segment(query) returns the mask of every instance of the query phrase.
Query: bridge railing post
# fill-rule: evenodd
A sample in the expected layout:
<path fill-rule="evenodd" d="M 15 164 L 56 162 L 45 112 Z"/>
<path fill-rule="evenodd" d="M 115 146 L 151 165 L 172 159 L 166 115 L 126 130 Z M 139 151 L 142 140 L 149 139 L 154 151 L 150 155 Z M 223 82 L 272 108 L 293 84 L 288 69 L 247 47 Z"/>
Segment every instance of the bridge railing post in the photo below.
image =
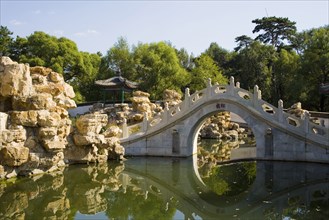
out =
<path fill-rule="evenodd" d="M 191 106 L 190 92 L 189 88 L 186 88 L 185 91 L 184 106 L 184 107 L 186 110 L 190 108 L 189 107 Z"/>
<path fill-rule="evenodd" d="M 127 119 L 125 118 L 123 119 L 122 130 L 122 138 L 127 138 L 129 135 L 127 124 Z"/>
<path fill-rule="evenodd" d="M 230 82 L 228 86 L 227 87 L 227 93 L 232 96 L 234 96 L 234 89 L 235 87 L 234 78 L 232 75 L 230 78 Z"/>
<path fill-rule="evenodd" d="M 143 116 L 142 131 L 145 132 L 147 131 L 148 127 L 148 117 L 146 112 L 144 112 Z"/>
<path fill-rule="evenodd" d="M 212 87 L 211 80 L 212 79 L 208 78 L 206 90 L 206 100 L 209 100 L 210 99 L 212 94 L 211 87 Z"/>
<path fill-rule="evenodd" d="M 305 111 L 304 114 L 304 118 L 303 116 L 304 124 L 303 122 L 304 126 L 304 129 L 305 133 L 309 134 L 307 133 L 309 133 L 309 129 L 310 115 L 308 111 Z"/>
<path fill-rule="evenodd" d="M 259 99 L 260 101 L 262 97 L 261 94 L 261 90 L 259 90 L 259 88 L 256 84 L 254 87 L 253 102 L 255 108 L 257 108 L 259 104 Z"/>
<path fill-rule="evenodd" d="M 283 106 L 283 101 L 280 99 L 278 102 L 278 107 L 277 118 L 280 123 L 283 123 L 284 121 L 284 117 L 283 113 L 284 115 Z"/>
<path fill-rule="evenodd" d="M 165 123 L 168 122 L 169 118 L 169 106 L 167 102 L 166 101 L 164 108 L 163 116 L 162 120 L 163 122 L 161 123 Z"/>

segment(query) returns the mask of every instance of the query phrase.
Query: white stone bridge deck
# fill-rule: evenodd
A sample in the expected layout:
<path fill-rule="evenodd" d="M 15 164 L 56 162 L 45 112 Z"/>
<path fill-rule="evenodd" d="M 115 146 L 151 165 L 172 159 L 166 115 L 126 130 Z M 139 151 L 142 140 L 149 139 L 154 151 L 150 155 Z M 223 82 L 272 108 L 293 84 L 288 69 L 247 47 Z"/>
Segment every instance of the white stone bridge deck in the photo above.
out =
<path fill-rule="evenodd" d="M 195 154 L 197 149 L 197 135 L 205 119 L 219 111 L 228 111 L 236 114 L 245 120 L 254 133 L 256 140 L 256 148 L 243 148 L 236 150 L 232 156 L 236 159 L 265 159 L 282 160 L 305 161 L 329 162 L 329 128 L 311 122 L 309 113 L 307 112 L 300 118 L 294 116 L 283 111 L 283 102 L 279 99 L 278 108 L 262 100 L 261 92 L 256 85 L 253 93 L 240 88 L 240 83 L 234 83 L 234 78 L 231 77 L 229 85 L 212 85 L 209 79 L 206 88 L 191 95 L 186 88 L 184 101 L 169 109 L 167 105 L 162 114 L 151 119 L 144 118 L 142 123 L 129 127 L 125 123 L 123 126 L 123 137 L 120 143 L 125 147 L 126 155 L 151 156 L 189 156 Z M 139 130 L 133 134 L 132 131 L 134 130 Z"/>

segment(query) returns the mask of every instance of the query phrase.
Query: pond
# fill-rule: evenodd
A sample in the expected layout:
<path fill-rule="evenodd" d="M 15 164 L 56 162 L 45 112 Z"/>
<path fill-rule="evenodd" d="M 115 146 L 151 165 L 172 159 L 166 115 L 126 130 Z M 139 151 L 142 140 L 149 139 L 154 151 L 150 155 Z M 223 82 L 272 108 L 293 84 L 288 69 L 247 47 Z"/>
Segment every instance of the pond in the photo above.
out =
<path fill-rule="evenodd" d="M 205 164 L 199 171 L 197 166 L 196 157 L 186 158 L 130 158 L 123 163 L 111 162 L 101 165 L 73 165 L 65 168 L 63 172 L 48 174 L 4 182 L 0 183 L 0 219 L 328 219 L 329 213 L 329 165 L 323 164 L 283 162 L 250 161 L 220 164 L 205 170 Z"/>

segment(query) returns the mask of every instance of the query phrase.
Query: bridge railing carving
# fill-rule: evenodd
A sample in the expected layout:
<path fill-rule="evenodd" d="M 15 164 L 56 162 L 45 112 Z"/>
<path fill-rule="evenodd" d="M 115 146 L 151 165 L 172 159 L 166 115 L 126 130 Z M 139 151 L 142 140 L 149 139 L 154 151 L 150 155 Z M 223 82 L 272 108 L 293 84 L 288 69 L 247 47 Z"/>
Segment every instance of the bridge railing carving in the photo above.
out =
<path fill-rule="evenodd" d="M 285 112 L 283 108 L 283 100 L 278 100 L 278 107 L 273 106 L 262 99 L 261 91 L 256 84 L 254 88 L 253 93 L 244 89 L 240 88 L 240 82 L 234 83 L 234 78 L 231 76 L 229 85 L 220 85 L 218 84 L 212 85 L 210 79 L 208 80 L 206 88 L 191 95 L 188 88 L 185 90 L 184 100 L 180 103 L 170 108 L 166 104 L 162 114 L 153 118 L 149 119 L 144 114 L 144 121 L 139 124 L 140 130 L 139 135 L 149 133 L 160 129 L 174 122 L 195 109 L 209 101 L 214 100 L 229 100 L 237 103 L 241 106 L 243 106 L 256 115 L 262 120 L 266 120 L 268 122 L 275 123 L 282 128 L 292 131 L 306 138 L 313 139 L 317 139 L 322 138 L 324 143 L 329 139 L 329 129 L 311 122 L 309 113 L 306 111 L 304 115 L 300 118 Z M 122 138 L 127 138 L 131 132 L 122 132 L 127 135 Z M 129 127 L 124 128 L 129 130 Z"/>

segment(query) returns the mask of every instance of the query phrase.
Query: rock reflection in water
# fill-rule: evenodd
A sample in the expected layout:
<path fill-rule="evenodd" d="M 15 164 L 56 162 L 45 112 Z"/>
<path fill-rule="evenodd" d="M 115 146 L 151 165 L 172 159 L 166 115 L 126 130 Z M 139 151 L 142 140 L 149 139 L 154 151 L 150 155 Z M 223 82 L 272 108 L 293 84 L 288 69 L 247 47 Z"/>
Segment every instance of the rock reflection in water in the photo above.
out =
<path fill-rule="evenodd" d="M 102 218 L 109 219 L 177 219 L 182 217 L 186 219 L 229 219 L 233 218 L 248 219 L 281 219 L 285 218 L 304 219 L 325 219 L 329 214 L 329 166 L 322 164 L 290 163 L 284 162 L 249 162 L 237 163 L 215 166 L 205 173 L 197 173 L 196 161 L 191 158 L 187 159 L 174 158 L 132 158 L 122 163 L 111 163 L 100 165 L 76 165 L 68 167 L 61 173 L 45 174 L 31 178 L 17 179 L 15 183 L 1 182 L 0 187 L 0 219 L 80 219 L 101 213 Z"/>

